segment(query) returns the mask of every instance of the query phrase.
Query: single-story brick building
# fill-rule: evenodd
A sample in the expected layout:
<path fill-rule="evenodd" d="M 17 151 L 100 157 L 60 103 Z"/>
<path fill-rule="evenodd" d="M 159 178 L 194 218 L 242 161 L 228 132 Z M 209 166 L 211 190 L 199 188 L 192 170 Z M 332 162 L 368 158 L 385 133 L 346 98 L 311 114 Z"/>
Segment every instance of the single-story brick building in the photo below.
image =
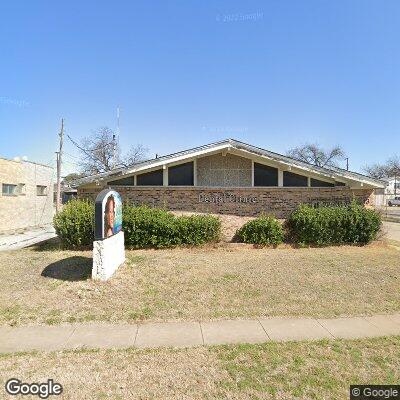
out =
<path fill-rule="evenodd" d="M 319 204 L 340 204 L 347 203 L 354 199 L 363 204 L 373 204 L 374 190 L 385 186 L 384 182 L 360 174 L 337 168 L 322 168 L 282 155 L 231 139 L 222 141 L 141 162 L 125 168 L 118 168 L 106 173 L 91 176 L 75 181 L 78 188 L 78 197 L 94 199 L 99 192 L 107 186 L 119 192 L 125 202 L 136 204 L 145 204 L 172 210 L 255 216 L 262 212 L 284 218 L 301 203 Z"/>

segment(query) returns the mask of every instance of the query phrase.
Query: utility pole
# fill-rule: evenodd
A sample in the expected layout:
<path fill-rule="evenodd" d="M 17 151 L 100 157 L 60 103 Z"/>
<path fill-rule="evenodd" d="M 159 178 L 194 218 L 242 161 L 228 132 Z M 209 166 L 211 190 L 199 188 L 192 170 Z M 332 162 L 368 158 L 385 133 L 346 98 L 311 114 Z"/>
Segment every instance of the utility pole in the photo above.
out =
<path fill-rule="evenodd" d="M 346 169 L 348 172 L 349 168 L 349 159 L 347 156 L 346 161 Z"/>
<path fill-rule="evenodd" d="M 61 119 L 61 129 L 59 135 L 59 150 L 60 151 L 56 152 L 57 156 L 57 187 L 56 208 L 56 212 L 58 213 L 60 209 L 61 201 L 61 176 L 62 154 L 63 141 L 64 129 L 64 119 Z"/>
<path fill-rule="evenodd" d="M 116 135 L 114 132 L 113 135 L 113 155 L 112 168 L 113 170 L 116 166 L 116 154 L 117 146 Z M 118 106 L 117 108 L 117 133 L 118 137 L 119 137 L 119 133 L 120 127 L 119 123 L 120 115 L 120 110 Z"/>

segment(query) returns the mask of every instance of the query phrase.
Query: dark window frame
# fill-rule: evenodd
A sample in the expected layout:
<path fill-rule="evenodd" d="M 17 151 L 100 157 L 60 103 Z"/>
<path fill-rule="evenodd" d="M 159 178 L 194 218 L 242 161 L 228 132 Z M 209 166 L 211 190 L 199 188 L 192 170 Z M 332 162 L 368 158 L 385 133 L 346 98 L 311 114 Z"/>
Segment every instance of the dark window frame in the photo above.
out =
<path fill-rule="evenodd" d="M 2 196 L 17 196 L 18 194 L 18 185 L 16 184 L 2 183 Z M 13 193 L 5 192 L 5 187 L 13 187 Z"/>
<path fill-rule="evenodd" d="M 48 194 L 48 186 L 44 185 L 36 185 L 36 195 L 39 196 L 47 196 Z"/>
<path fill-rule="evenodd" d="M 163 169 L 158 169 L 153 171 L 142 173 L 143 174 L 138 174 L 136 178 L 136 186 L 163 186 Z M 148 178 L 150 179 L 155 178 L 156 183 L 144 183 L 144 184 L 140 182 L 143 178 L 145 181 L 147 177 Z"/>
<path fill-rule="evenodd" d="M 308 187 L 308 177 L 304 175 L 299 174 L 289 171 L 283 171 L 283 187 Z M 297 179 L 298 182 L 302 181 L 306 184 L 285 184 L 285 180 L 287 180 L 288 179 L 292 179 L 292 182 Z"/>
<path fill-rule="evenodd" d="M 278 187 L 278 177 L 279 173 L 277 168 L 267 165 L 255 162 L 253 164 L 254 179 L 253 183 L 254 187 Z M 260 184 L 262 183 L 266 183 L 267 180 L 273 181 L 274 184 Z"/>
<path fill-rule="evenodd" d="M 190 161 L 188 162 L 172 166 L 168 168 L 168 186 L 194 186 L 194 161 Z M 171 172 L 174 173 L 174 171 L 179 171 L 177 176 L 179 179 L 179 173 L 182 174 L 183 181 L 181 183 L 177 183 L 176 177 L 171 176 Z"/>
<path fill-rule="evenodd" d="M 316 178 L 310 178 L 310 187 L 335 187 L 335 183 L 331 182 L 324 181 Z M 317 184 L 320 183 L 322 184 Z"/>
<path fill-rule="evenodd" d="M 111 181 L 109 181 L 108 180 L 107 185 L 122 186 L 134 186 L 134 176 L 127 176 L 129 177 L 125 177 Z M 130 181 L 130 183 L 126 183 L 129 181 Z"/>

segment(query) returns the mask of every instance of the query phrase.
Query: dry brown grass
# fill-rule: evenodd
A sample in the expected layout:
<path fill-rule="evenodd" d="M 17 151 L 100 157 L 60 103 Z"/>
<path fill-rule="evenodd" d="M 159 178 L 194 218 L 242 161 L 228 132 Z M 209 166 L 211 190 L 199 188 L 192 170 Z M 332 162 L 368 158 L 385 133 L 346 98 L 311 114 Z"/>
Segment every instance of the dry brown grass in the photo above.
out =
<path fill-rule="evenodd" d="M 193 249 L 149 250 L 127 251 L 127 262 L 110 281 L 103 283 L 95 282 L 88 278 L 91 266 L 91 252 L 37 251 L 33 249 L 0 253 L 0 278 L 2 285 L 0 296 L 0 324 L 52 323 L 97 320 L 120 321 L 149 320 L 187 320 L 267 316 L 306 316 L 327 317 L 399 312 L 400 308 L 400 293 L 398 289 L 400 274 L 399 251 L 393 247 L 375 245 L 364 247 L 342 247 L 299 249 L 284 248 L 272 249 L 255 249 L 244 246 L 209 247 Z"/>
<path fill-rule="evenodd" d="M 47 353 L 4 355 L 0 357 L 0 382 L 3 392 L 5 381 L 11 377 L 17 377 L 25 382 L 43 382 L 50 378 L 63 385 L 64 391 L 62 398 L 69 399 L 204 399 L 256 399 L 303 400 L 318 399 L 335 400 L 349 398 L 349 384 L 397 384 L 400 379 L 400 354 L 399 337 L 373 339 L 286 343 L 267 343 L 259 345 L 204 347 L 176 350 L 166 349 L 148 350 L 70 351 Z"/>

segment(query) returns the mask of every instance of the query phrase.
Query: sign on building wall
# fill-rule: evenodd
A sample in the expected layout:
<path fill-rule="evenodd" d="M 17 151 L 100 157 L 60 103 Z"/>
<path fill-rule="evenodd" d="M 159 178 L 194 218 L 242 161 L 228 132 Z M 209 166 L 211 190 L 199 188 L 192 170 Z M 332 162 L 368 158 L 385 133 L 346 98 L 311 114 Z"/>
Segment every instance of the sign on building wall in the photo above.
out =
<path fill-rule="evenodd" d="M 238 195 L 234 193 L 223 191 L 225 192 L 214 193 L 216 192 L 208 193 L 201 192 L 198 196 L 198 203 L 213 203 L 217 204 L 226 203 L 240 203 L 251 204 L 258 203 L 259 201 L 258 197 L 254 195 Z"/>
<path fill-rule="evenodd" d="M 122 230 L 122 200 L 119 193 L 110 189 L 105 189 L 99 193 L 95 201 L 95 240 L 100 240 L 108 238 L 118 233 Z"/>

